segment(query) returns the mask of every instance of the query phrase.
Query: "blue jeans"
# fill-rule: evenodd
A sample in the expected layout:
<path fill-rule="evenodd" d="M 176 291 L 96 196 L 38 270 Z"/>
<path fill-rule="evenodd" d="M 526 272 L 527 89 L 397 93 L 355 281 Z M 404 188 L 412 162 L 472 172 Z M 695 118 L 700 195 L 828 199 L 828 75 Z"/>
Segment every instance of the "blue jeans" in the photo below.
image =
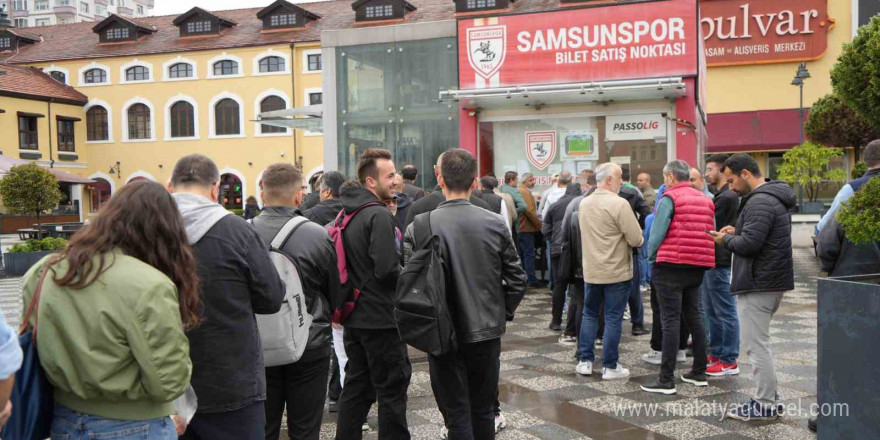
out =
<path fill-rule="evenodd" d="M 731 267 L 716 267 L 715 269 L 709 270 L 705 273 L 701 291 L 705 320 L 708 324 L 708 353 L 713 356 L 719 358 L 726 364 L 732 364 L 739 357 L 739 323 L 736 300 L 730 293 L 730 281 Z"/>
<path fill-rule="evenodd" d="M 647 260 L 647 244 L 640 249 L 638 253 L 639 271 L 639 282 L 641 286 L 648 286 L 650 282 L 649 266 Z"/>
<path fill-rule="evenodd" d="M 522 262 L 527 275 L 529 285 L 530 284 L 534 284 L 538 282 L 535 271 L 535 237 L 536 233 L 532 232 L 519 232 L 519 242 Z"/>
<path fill-rule="evenodd" d="M 142 421 L 114 420 L 76 412 L 56 402 L 54 409 L 54 417 L 51 429 L 51 440 L 90 440 L 94 439 L 121 440 L 174 440 L 178 438 L 175 426 L 170 417 L 166 417 Z"/>
<path fill-rule="evenodd" d="M 594 347 L 599 324 L 598 322 L 601 304 L 605 303 L 605 329 L 603 337 L 603 367 L 616 369 L 619 357 L 618 348 L 621 336 L 624 310 L 631 292 L 632 280 L 609 284 L 585 284 L 585 302 L 581 332 L 578 344 L 578 356 L 580 360 L 594 362 L 595 358 Z"/>

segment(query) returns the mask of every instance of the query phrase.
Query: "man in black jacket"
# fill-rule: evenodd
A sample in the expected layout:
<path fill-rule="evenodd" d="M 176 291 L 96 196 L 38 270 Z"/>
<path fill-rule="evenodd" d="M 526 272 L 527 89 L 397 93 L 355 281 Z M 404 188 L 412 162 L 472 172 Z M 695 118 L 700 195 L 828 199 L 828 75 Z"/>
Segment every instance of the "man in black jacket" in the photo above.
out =
<path fill-rule="evenodd" d="M 570 278 L 559 276 L 564 272 L 560 266 L 563 242 L 563 234 L 562 229 L 565 212 L 569 203 L 581 194 L 580 185 L 576 183 L 571 183 L 572 177 L 570 173 L 561 173 L 558 180 L 567 185 L 564 195 L 550 206 L 544 215 L 542 231 L 545 238 L 550 244 L 550 253 L 552 268 L 556 278 L 553 285 L 550 329 L 556 331 L 562 331 L 562 314 L 564 306 L 566 292 L 569 287 Z M 563 334 L 559 342 L 571 342 L 571 337 L 566 338 Z"/>
<path fill-rule="evenodd" d="M 322 226 L 325 226 L 332 222 L 343 208 L 340 198 L 340 189 L 345 180 L 345 176 L 336 171 L 329 171 L 322 176 L 320 186 L 320 203 L 307 210 L 303 211 L 303 215 L 310 220 Z"/>
<path fill-rule="evenodd" d="M 490 175 L 485 175 L 480 180 L 480 197 L 489 207 L 491 211 L 502 215 L 504 202 L 501 197 L 494 193 L 495 188 L 498 186 L 498 182 L 496 178 Z"/>
<path fill-rule="evenodd" d="M 728 412 L 730 417 L 742 420 L 765 420 L 778 418 L 776 379 L 773 357 L 770 347 L 770 322 L 781 303 L 784 292 L 794 289 L 790 210 L 795 206 L 795 193 L 788 184 L 777 181 L 765 181 L 755 160 L 747 154 L 737 154 L 726 160 L 724 174 L 730 188 L 743 198 L 735 228 L 728 225 L 717 232 L 710 231 L 716 242 L 735 255 L 732 267 L 731 293 L 737 296 L 737 309 L 740 320 L 742 344 L 753 366 L 753 376 L 757 384 L 757 395 L 745 404 Z"/>
<path fill-rule="evenodd" d="M 527 288 L 527 281 L 514 244 L 504 220 L 497 215 L 469 204 L 470 193 L 477 187 L 477 163 L 472 154 L 460 148 L 444 152 L 439 182 L 447 198 L 434 212 L 428 213 L 432 235 L 439 237 L 447 273 L 447 298 L 458 342 L 457 350 L 442 356 L 429 355 L 429 370 L 436 401 L 445 421 L 451 439 L 493 439 L 495 434 L 494 405 L 499 376 L 501 338 Z M 404 238 L 406 259 L 424 243 L 415 243 L 420 231 L 413 230 L 416 224 L 409 225 Z"/>
<path fill-rule="evenodd" d="M 404 183 L 403 188 L 397 190 L 407 194 L 411 197 L 413 202 L 417 201 L 426 195 L 425 190 L 415 185 L 418 174 L 418 168 L 414 165 L 409 164 L 404 167 L 401 173 Z"/>
<path fill-rule="evenodd" d="M 438 207 L 446 198 L 443 193 L 441 186 L 438 185 L 433 192 L 421 198 L 411 205 L 406 217 L 406 226 L 408 227 L 412 222 L 416 215 L 432 211 Z M 469 199 L 470 203 L 481 208 L 491 211 L 491 207 L 474 192 Z M 437 158 L 437 163 L 434 168 L 435 175 L 439 179 L 440 169 L 441 169 L 443 154 Z"/>
<path fill-rule="evenodd" d="M 261 342 L 253 313 L 270 314 L 279 312 L 285 293 L 285 289 L 269 257 L 268 247 L 253 228 L 240 217 L 232 215 L 218 204 L 220 176 L 216 165 L 206 156 L 195 154 L 182 157 L 174 168 L 169 186 L 184 220 L 188 239 L 197 258 L 203 308 L 201 325 L 187 333 L 193 367 L 191 383 L 199 399 L 198 410 L 181 439 L 190 440 L 255 440 L 265 438 L 265 418 L 266 382 Z"/>
<path fill-rule="evenodd" d="M 320 202 L 320 190 L 321 180 L 323 176 L 323 171 L 319 171 L 312 175 L 309 180 L 309 185 L 310 193 L 306 195 L 300 209 L 306 210 L 310 209 Z"/>
<path fill-rule="evenodd" d="M 641 268 L 639 264 L 640 248 L 633 248 L 633 278 L 631 291 L 628 303 L 631 317 L 632 329 L 632 333 L 635 337 L 651 333 L 644 325 L 644 308 L 642 299 L 641 284 Z M 651 213 L 651 209 L 645 201 L 640 191 L 632 187 L 624 185 L 619 190 L 618 195 L 626 200 L 630 205 L 641 229 L 644 230 L 646 217 Z M 628 183 L 628 178 L 623 180 Z"/>
<path fill-rule="evenodd" d="M 405 344 L 401 342 L 393 315 L 397 281 L 400 269 L 395 230 L 395 220 L 382 201 L 392 198 L 396 172 L 391 153 L 382 149 L 368 149 L 361 156 L 356 168 L 359 186 L 343 186 L 340 194 L 346 215 L 360 209 L 343 232 L 348 272 L 354 287 L 360 291 L 355 308 L 345 323 L 344 343 L 348 361 L 338 417 L 336 439 L 340 440 L 361 439 L 363 425 L 372 404 L 378 396 L 379 410 L 379 439 L 406 440 L 410 438 L 406 416 L 407 391 L 412 371 Z"/>
<path fill-rule="evenodd" d="M 734 375 L 739 374 L 737 359 L 739 355 L 739 321 L 735 299 L 730 293 L 731 253 L 721 245 L 716 243 L 715 250 L 715 268 L 706 271 L 701 289 L 701 295 L 705 326 L 708 337 L 708 365 L 706 374 L 712 376 Z M 717 229 L 735 225 L 739 208 L 739 196 L 730 190 L 723 173 L 725 161 L 731 156 L 724 154 L 715 154 L 706 159 L 706 168 L 704 176 L 706 183 L 716 188 L 713 201 L 715 208 L 715 224 Z"/>
<path fill-rule="evenodd" d="M 280 249 L 295 262 L 306 299 L 307 309 L 312 318 L 307 347 L 301 358 L 295 363 L 266 368 L 267 393 L 266 408 L 266 438 L 277 439 L 280 433 L 282 417 L 287 404 L 287 425 L 291 438 L 306 440 L 319 440 L 320 431 L 331 352 L 330 313 L 338 304 L 331 304 L 331 299 L 337 298 L 340 287 L 335 250 L 325 228 L 313 222 L 307 222 L 297 227 Z M 270 166 L 263 172 L 261 194 L 264 207 L 260 215 L 252 221 L 264 242 L 268 245 L 291 218 L 302 216 L 298 208 L 303 198 L 302 186 L 303 178 L 301 171 L 291 164 L 279 163 Z"/>

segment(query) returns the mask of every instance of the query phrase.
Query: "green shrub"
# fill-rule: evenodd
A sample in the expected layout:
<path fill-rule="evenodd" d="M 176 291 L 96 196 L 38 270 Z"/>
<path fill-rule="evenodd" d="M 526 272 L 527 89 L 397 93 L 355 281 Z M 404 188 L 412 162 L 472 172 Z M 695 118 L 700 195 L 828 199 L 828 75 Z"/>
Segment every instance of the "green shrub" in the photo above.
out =
<path fill-rule="evenodd" d="M 233 214 L 238 216 L 243 217 L 244 213 L 244 211 L 243 209 L 239 209 L 235 208 L 237 209 L 229 209 L 228 211 L 232 212 Z"/>
<path fill-rule="evenodd" d="M 40 240 L 32 239 L 27 240 L 25 243 L 19 243 L 14 245 L 9 248 L 8 253 L 23 253 L 49 251 L 58 251 L 66 249 L 68 241 L 62 238 L 48 237 Z"/>
<path fill-rule="evenodd" d="M 865 243 L 880 242 L 880 178 L 873 178 L 867 183 L 845 204 L 840 209 L 837 218 L 844 230 L 847 238 L 854 243 Z"/>
<path fill-rule="evenodd" d="M 864 161 L 860 161 L 855 164 L 851 174 L 852 179 L 857 179 L 863 176 L 867 171 L 867 166 Z"/>

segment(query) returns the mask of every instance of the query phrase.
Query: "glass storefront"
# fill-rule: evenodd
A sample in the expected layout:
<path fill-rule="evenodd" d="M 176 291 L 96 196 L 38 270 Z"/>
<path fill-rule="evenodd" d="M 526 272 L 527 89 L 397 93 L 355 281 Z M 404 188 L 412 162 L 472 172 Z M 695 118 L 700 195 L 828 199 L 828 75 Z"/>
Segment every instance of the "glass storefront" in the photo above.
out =
<path fill-rule="evenodd" d="M 338 153 L 340 170 L 348 176 L 354 176 L 358 156 L 367 148 L 384 148 L 392 151 L 399 169 L 405 164 L 414 164 L 420 169 L 418 184 L 430 189 L 436 184 L 431 167 L 438 156 L 446 149 L 459 145 L 458 104 L 438 102 L 439 91 L 458 87 L 456 38 L 438 39 L 342 47 L 336 51 L 338 71 L 337 86 Z"/>
<path fill-rule="evenodd" d="M 500 179 L 506 171 L 516 171 L 521 175 L 525 172 L 532 173 L 538 180 L 533 192 L 540 193 L 549 187 L 549 179 L 552 174 L 567 170 L 576 175 L 585 169 L 595 169 L 600 163 L 613 162 L 630 171 L 630 182 L 634 184 L 639 173 L 651 174 L 653 186 L 658 187 L 662 182 L 662 168 L 667 162 L 668 154 L 666 124 L 660 124 L 658 129 L 644 139 L 608 140 L 605 116 L 593 117 L 568 117 L 497 121 L 481 121 L 479 129 L 480 175 L 492 173 Z M 541 161 L 541 154 L 546 152 L 547 156 Z M 549 143 L 555 140 L 555 149 Z M 544 167 L 539 168 L 535 162 Z"/>

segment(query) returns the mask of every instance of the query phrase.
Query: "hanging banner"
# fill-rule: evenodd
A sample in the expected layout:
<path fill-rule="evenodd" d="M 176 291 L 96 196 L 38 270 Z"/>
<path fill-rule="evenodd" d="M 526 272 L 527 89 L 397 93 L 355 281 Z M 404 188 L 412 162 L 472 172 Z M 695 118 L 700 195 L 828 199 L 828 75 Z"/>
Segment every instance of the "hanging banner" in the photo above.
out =
<path fill-rule="evenodd" d="M 540 170 L 545 169 L 554 159 L 556 155 L 556 142 L 557 136 L 555 131 L 539 131 L 535 132 L 525 132 L 527 154 L 529 161 L 532 165 Z"/>
<path fill-rule="evenodd" d="M 633 79 L 697 75 L 698 33 L 698 6 L 695 0 L 668 0 L 657 2 L 647 2 L 494 17 L 462 19 L 458 21 L 459 49 L 459 77 L 461 89 Z"/>
<path fill-rule="evenodd" d="M 828 13 L 828 0 L 705 0 L 700 2 L 702 35 L 705 40 L 705 50 L 708 66 L 716 66 L 773 63 L 814 60 L 822 57 L 827 49 L 828 32 L 834 27 L 835 21 Z"/>

